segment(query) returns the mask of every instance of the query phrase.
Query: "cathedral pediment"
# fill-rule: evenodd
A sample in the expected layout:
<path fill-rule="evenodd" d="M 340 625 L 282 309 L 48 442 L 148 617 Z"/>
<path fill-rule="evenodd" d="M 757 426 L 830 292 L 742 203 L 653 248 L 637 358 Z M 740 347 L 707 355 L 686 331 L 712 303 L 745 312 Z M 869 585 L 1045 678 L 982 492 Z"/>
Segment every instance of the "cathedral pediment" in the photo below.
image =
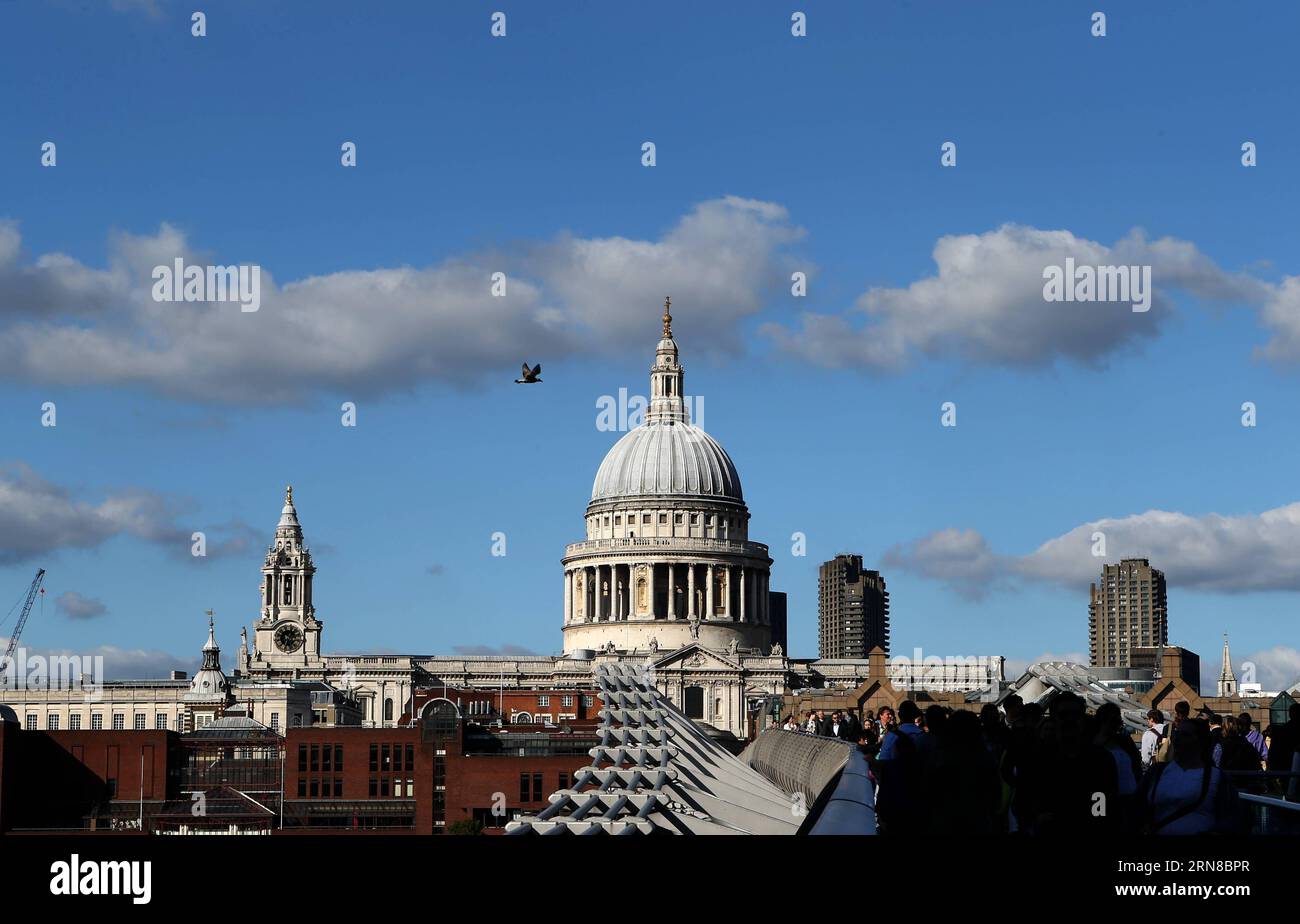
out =
<path fill-rule="evenodd" d="M 734 660 L 729 656 L 694 642 L 660 658 L 653 662 L 655 670 L 714 670 L 740 672 L 743 668 L 738 659 Z"/>

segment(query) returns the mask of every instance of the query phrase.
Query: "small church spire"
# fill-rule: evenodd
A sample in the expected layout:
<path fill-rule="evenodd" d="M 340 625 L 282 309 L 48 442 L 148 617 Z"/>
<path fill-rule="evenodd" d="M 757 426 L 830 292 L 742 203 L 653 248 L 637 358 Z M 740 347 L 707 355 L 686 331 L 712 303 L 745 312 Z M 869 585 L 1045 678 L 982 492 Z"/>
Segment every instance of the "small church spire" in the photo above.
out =
<path fill-rule="evenodd" d="M 1221 673 L 1218 683 L 1218 697 L 1229 697 L 1237 694 L 1237 681 L 1231 665 L 1231 658 L 1227 633 L 1224 633 Z"/>

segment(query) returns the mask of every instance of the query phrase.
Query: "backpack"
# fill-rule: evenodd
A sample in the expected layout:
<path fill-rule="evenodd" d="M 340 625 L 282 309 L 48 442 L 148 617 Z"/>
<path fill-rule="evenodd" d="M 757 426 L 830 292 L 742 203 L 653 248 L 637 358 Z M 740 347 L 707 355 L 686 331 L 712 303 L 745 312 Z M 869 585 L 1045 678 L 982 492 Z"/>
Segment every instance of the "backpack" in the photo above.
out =
<path fill-rule="evenodd" d="M 1170 758 L 1170 737 L 1168 733 L 1168 726 L 1157 732 L 1156 743 L 1151 752 L 1151 765 L 1162 763 L 1167 763 Z"/>

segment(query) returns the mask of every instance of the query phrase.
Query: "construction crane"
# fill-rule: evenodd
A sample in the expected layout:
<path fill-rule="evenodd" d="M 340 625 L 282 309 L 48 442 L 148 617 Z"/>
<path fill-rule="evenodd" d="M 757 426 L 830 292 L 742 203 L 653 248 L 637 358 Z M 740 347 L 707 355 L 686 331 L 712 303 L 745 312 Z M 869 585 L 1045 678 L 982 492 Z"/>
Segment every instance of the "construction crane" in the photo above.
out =
<path fill-rule="evenodd" d="M 4 658 L 0 660 L 0 677 L 7 673 L 24 627 L 45 574 L 45 569 L 38 569 L 34 579 L 29 588 L 20 614 L 15 625 L 15 629 L 9 640 Z"/>

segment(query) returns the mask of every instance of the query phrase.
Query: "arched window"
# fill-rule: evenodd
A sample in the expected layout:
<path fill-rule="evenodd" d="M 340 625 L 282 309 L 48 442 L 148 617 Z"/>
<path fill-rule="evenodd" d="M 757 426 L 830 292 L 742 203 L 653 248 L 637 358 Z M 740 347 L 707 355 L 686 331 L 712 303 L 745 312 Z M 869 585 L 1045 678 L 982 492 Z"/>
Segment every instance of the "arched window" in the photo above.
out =
<path fill-rule="evenodd" d="M 534 720 L 532 715 L 526 712 L 519 712 L 513 718 L 514 724 L 534 724 Z"/>
<path fill-rule="evenodd" d="M 293 602 L 293 575 L 285 575 L 283 579 L 283 586 L 282 603 L 290 606 Z"/>
<path fill-rule="evenodd" d="M 436 737 L 448 737 L 455 734 L 459 719 L 459 712 L 455 704 L 446 699 L 435 699 L 426 704 L 422 712 L 423 725 L 426 731 Z M 473 707 L 478 706 L 478 702 L 469 704 L 471 713 L 477 712 Z"/>
<path fill-rule="evenodd" d="M 386 698 L 384 702 L 383 719 L 385 721 L 393 721 L 394 701 L 390 698 Z"/>

